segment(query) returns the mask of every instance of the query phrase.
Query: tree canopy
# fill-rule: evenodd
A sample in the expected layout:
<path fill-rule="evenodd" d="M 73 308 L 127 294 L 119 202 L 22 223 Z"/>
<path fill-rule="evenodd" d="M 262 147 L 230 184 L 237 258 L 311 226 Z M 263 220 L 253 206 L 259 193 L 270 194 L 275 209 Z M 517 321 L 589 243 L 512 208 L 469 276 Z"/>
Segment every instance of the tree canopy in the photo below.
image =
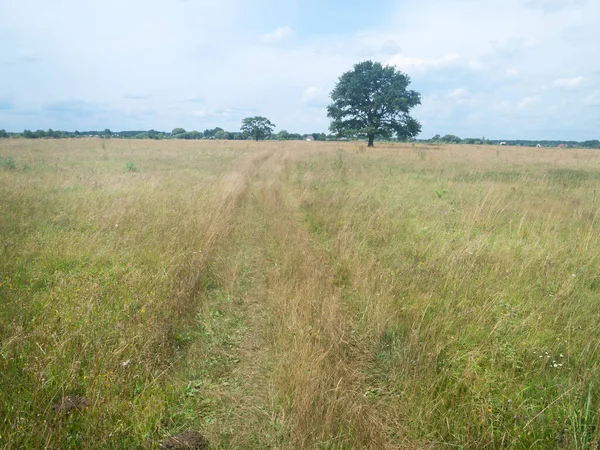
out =
<path fill-rule="evenodd" d="M 391 66 L 383 66 L 379 62 L 365 61 L 355 65 L 353 69 L 343 74 L 339 79 L 331 95 L 332 103 L 327 107 L 328 115 L 332 120 L 330 130 L 340 136 L 353 137 L 368 137 L 368 147 L 372 147 L 375 137 L 389 138 L 395 135 L 400 141 L 415 137 L 421 130 L 421 124 L 409 115 L 409 110 L 421 103 L 421 97 L 419 93 L 413 90 L 407 90 L 411 80 L 407 75 Z"/>
<path fill-rule="evenodd" d="M 265 138 L 271 135 L 275 125 L 270 122 L 267 118 L 259 116 L 249 117 L 243 119 L 242 124 L 241 131 L 247 134 L 257 141 Z"/>

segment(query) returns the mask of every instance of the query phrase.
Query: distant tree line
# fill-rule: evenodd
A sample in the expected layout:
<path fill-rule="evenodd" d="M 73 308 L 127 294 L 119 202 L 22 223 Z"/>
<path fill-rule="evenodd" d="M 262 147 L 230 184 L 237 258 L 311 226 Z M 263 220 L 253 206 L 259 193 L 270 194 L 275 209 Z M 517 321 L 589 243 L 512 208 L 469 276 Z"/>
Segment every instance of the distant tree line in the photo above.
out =
<path fill-rule="evenodd" d="M 463 144 L 486 145 L 498 145 L 502 143 L 512 146 L 536 147 L 539 145 L 543 147 L 558 147 L 558 145 L 563 144 L 569 147 L 584 148 L 600 149 L 600 140 L 573 141 L 553 140 L 489 140 L 484 137 L 480 138 L 461 138 L 455 135 L 448 134 L 443 136 L 437 135 L 427 140 L 418 140 L 417 142 L 436 144 Z"/>
<path fill-rule="evenodd" d="M 137 130 L 114 132 L 108 129 L 102 130 L 76 131 L 72 132 L 51 129 L 34 131 L 26 129 L 22 132 L 9 132 L 0 128 L 0 139 L 13 138 L 38 139 L 85 138 L 89 137 L 121 139 L 152 139 L 156 140 L 169 139 L 204 140 L 208 139 L 231 140 L 246 140 L 253 139 L 250 133 L 241 131 L 235 132 L 227 131 L 219 127 L 201 131 L 187 131 L 182 128 L 176 128 L 169 132 L 153 130 Z M 429 139 L 418 139 L 413 142 L 436 144 L 462 144 L 485 145 L 498 145 L 502 142 L 509 146 L 535 147 L 539 144 L 543 147 L 556 147 L 560 144 L 564 144 L 569 147 L 581 148 L 600 149 L 600 140 L 572 141 L 550 140 L 492 140 L 484 138 L 461 138 L 455 135 L 448 134 L 443 136 L 436 135 Z M 289 140 L 305 140 L 311 135 L 314 141 L 338 140 L 339 136 L 335 134 L 327 134 L 318 132 L 306 134 L 292 133 L 284 129 L 276 133 L 265 136 L 264 139 L 284 141 Z M 378 141 L 384 142 L 389 140 L 379 138 Z"/>
<path fill-rule="evenodd" d="M 27 129 L 22 132 L 8 132 L 0 128 L 0 139 L 5 138 L 46 139 L 77 138 L 83 138 L 96 137 L 94 138 L 153 139 L 157 140 L 166 139 L 174 139 L 197 140 L 207 139 L 230 140 L 243 140 L 254 139 L 250 132 L 234 131 L 227 131 L 220 127 L 216 127 L 211 129 L 206 129 L 202 132 L 196 131 L 187 131 L 183 128 L 176 128 L 169 132 L 153 130 L 137 130 L 114 132 L 108 129 L 103 130 L 73 131 L 75 132 L 55 130 L 50 129 L 33 131 Z M 306 140 L 307 137 L 312 136 L 314 140 L 320 141 L 324 141 L 328 139 L 334 140 L 335 136 L 322 133 L 303 134 L 295 133 L 289 133 L 286 129 L 274 134 L 266 135 L 261 139 L 276 140 Z"/>

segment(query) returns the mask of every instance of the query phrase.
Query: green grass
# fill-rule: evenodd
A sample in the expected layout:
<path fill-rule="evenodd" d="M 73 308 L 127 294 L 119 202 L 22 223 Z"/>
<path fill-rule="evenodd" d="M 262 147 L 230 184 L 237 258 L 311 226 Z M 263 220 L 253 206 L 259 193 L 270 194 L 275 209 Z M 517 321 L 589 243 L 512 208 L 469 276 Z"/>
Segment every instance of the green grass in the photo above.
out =
<path fill-rule="evenodd" d="M 131 161 L 128 161 L 126 164 L 126 171 L 131 172 L 138 172 L 139 170 L 135 162 Z"/>
<path fill-rule="evenodd" d="M 591 431 L 587 433 L 588 445 L 598 445 L 598 390 L 586 390 L 598 371 L 597 336 L 597 292 L 591 289 L 600 263 L 597 191 L 599 184 L 595 172 L 582 169 L 552 169 L 549 183 L 544 180 L 543 160 L 524 169 L 508 162 L 494 171 L 488 171 L 486 161 L 471 155 L 455 162 L 445 161 L 443 174 L 433 169 L 422 174 L 422 162 L 395 156 L 365 162 L 363 157 L 346 155 L 348 186 L 327 176 L 325 162 L 316 167 L 315 181 L 305 198 L 305 211 L 314 233 L 327 238 L 337 263 L 350 268 L 351 288 L 347 288 L 367 337 L 374 342 L 374 362 L 366 371 L 372 375 L 392 417 L 402 417 L 412 437 L 432 442 L 442 442 L 473 448 L 505 446 L 529 448 L 534 445 L 547 448 L 562 445 L 576 448 L 580 428 L 572 426 L 569 416 L 580 412 L 585 397 Z M 557 192 L 553 183 L 558 180 L 572 183 Z M 441 182 L 448 190 L 437 189 Z"/>
<path fill-rule="evenodd" d="M 13 157 L 11 156 L 4 156 L 0 155 L 0 169 L 5 170 L 13 171 L 16 170 L 16 164 Z"/>
<path fill-rule="evenodd" d="M 1 140 L 0 153 L 14 155 L 15 166 L 0 173 L 0 448 L 155 448 L 164 437 L 192 428 L 207 436 L 214 448 L 597 448 L 600 440 L 599 333 L 600 201 L 599 152 L 587 151 L 503 149 L 485 147 L 382 145 L 372 151 L 352 143 L 126 141 L 93 139 L 50 141 Z M 65 415 L 53 409 L 64 395 L 85 395 L 90 407 Z"/>

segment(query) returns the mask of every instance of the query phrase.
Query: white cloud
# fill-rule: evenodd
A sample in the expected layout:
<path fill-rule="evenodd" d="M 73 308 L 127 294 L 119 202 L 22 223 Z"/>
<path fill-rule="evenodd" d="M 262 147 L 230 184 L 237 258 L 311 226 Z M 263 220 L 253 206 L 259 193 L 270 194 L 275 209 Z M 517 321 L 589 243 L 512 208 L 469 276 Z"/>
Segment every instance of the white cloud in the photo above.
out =
<path fill-rule="evenodd" d="M 392 57 L 388 62 L 389 65 L 394 65 L 402 70 L 408 70 L 412 68 L 425 66 L 426 62 L 425 60 L 420 58 L 409 57 L 399 54 Z"/>
<path fill-rule="evenodd" d="M 576 87 L 582 84 L 584 80 L 584 77 L 580 76 L 576 76 L 578 77 L 568 78 L 556 79 L 553 83 L 554 86 L 558 87 L 562 87 L 569 88 Z"/>
<path fill-rule="evenodd" d="M 511 103 L 509 101 L 505 100 L 499 102 L 495 105 L 495 109 L 499 111 L 505 112 L 509 111 L 511 107 Z"/>
<path fill-rule="evenodd" d="M 239 117 L 243 111 L 237 111 L 233 109 L 228 108 L 224 109 L 214 108 L 202 108 L 192 112 L 193 116 L 205 119 L 214 118 L 222 119 L 226 119 L 233 116 L 235 117 Z"/>
<path fill-rule="evenodd" d="M 379 53 L 389 55 L 393 55 L 401 52 L 401 49 L 399 45 L 393 40 L 389 39 L 383 43 L 380 49 Z"/>
<path fill-rule="evenodd" d="M 600 88 L 600 60 L 589 58 L 600 39 L 600 2 L 593 0 L 570 2 L 536 0 L 526 6 L 524 0 L 490 0 L 483 2 L 468 0 L 423 0 L 410 2 L 411 8 L 399 7 L 395 27 L 402 30 L 395 38 L 402 46 L 402 54 L 417 58 L 416 62 L 407 61 L 415 88 L 423 93 L 423 105 L 414 113 L 423 123 L 424 136 L 447 132 L 460 135 L 483 135 L 505 139 L 554 137 L 564 139 L 570 136 L 592 136 L 598 133 L 594 121 L 600 122 L 600 112 L 586 106 L 597 99 L 593 96 L 574 98 L 572 91 L 555 89 L 553 82 L 557 79 L 571 80 L 575 74 L 584 78 L 570 83 L 581 83 L 589 91 Z M 426 61 L 439 61 L 445 55 L 460 53 L 460 58 L 450 65 L 426 66 Z M 476 110 L 481 118 L 478 127 L 466 125 L 464 120 Z M 455 97 L 447 97 L 458 86 L 470 91 L 470 96 L 461 97 L 454 91 Z M 549 109 L 552 104 L 560 104 L 560 112 L 553 112 Z M 561 113 L 575 119 L 556 121 Z M 560 3 L 569 3 L 572 7 L 564 8 L 557 14 Z M 546 95 L 544 86 L 554 87 L 551 95 Z M 522 120 L 525 113 L 528 121 Z"/>
<path fill-rule="evenodd" d="M 424 59 L 416 57 L 411 57 L 400 54 L 393 56 L 388 62 L 389 65 L 393 65 L 401 70 L 406 71 L 417 69 L 422 69 L 437 68 L 451 65 L 457 63 L 460 58 L 458 54 L 452 53 L 444 56 L 444 57 L 437 59 Z"/>
<path fill-rule="evenodd" d="M 277 43 L 293 35 L 293 29 L 288 26 L 279 26 L 274 32 L 267 34 L 263 36 L 262 41 L 266 43 L 271 44 Z"/>
<path fill-rule="evenodd" d="M 482 62 L 478 60 L 472 60 L 468 62 L 468 65 L 469 69 L 476 71 L 486 69 L 486 65 Z"/>
<path fill-rule="evenodd" d="M 206 109 L 202 108 L 204 109 L 200 109 L 193 112 L 193 115 L 199 117 L 207 117 L 212 115 L 213 114 L 211 110 Z"/>
<path fill-rule="evenodd" d="M 461 98 L 465 97 L 469 95 L 469 91 L 467 89 L 463 88 L 457 88 L 448 94 L 449 97 L 454 98 Z"/>
<path fill-rule="evenodd" d="M 326 90 L 321 87 L 317 87 L 311 86 L 303 91 L 302 96 L 302 102 L 308 106 L 317 107 L 323 107 L 327 105 L 328 101 L 328 95 Z"/>
<path fill-rule="evenodd" d="M 530 97 L 525 97 L 517 104 L 517 108 L 520 109 L 525 109 L 536 101 L 536 98 Z"/>
<path fill-rule="evenodd" d="M 600 105 L 600 90 L 593 92 L 590 94 L 584 99 L 584 103 L 587 105 L 596 106 Z"/>
<path fill-rule="evenodd" d="M 585 0 L 524 0 L 524 4 L 532 8 L 540 9 L 546 12 L 558 12 L 567 8 L 571 8 L 583 5 L 585 2 Z"/>

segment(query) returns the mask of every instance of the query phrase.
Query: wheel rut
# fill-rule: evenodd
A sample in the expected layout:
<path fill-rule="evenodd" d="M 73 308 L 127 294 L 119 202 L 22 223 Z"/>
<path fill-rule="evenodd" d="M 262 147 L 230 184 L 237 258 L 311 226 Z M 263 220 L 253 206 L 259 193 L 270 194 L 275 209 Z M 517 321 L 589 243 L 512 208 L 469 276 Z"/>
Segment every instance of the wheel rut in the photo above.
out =
<path fill-rule="evenodd" d="M 194 343 L 188 363 L 195 377 L 201 374 L 211 381 L 198 383 L 197 395 L 206 401 L 192 404 L 208 437 L 221 448 L 341 448 L 345 447 L 378 448 L 385 446 L 382 426 L 364 394 L 365 378 L 360 370 L 362 362 L 349 312 L 335 280 L 335 271 L 326 252 L 300 219 L 296 204 L 285 187 L 284 172 L 291 156 L 284 151 L 271 151 L 250 159 L 241 174 L 233 176 L 233 186 L 244 186 L 229 217 L 230 235 L 210 265 L 219 288 L 207 291 L 205 305 L 198 314 L 199 327 L 206 335 Z M 211 361 L 224 361 L 218 371 L 205 368 Z"/>

